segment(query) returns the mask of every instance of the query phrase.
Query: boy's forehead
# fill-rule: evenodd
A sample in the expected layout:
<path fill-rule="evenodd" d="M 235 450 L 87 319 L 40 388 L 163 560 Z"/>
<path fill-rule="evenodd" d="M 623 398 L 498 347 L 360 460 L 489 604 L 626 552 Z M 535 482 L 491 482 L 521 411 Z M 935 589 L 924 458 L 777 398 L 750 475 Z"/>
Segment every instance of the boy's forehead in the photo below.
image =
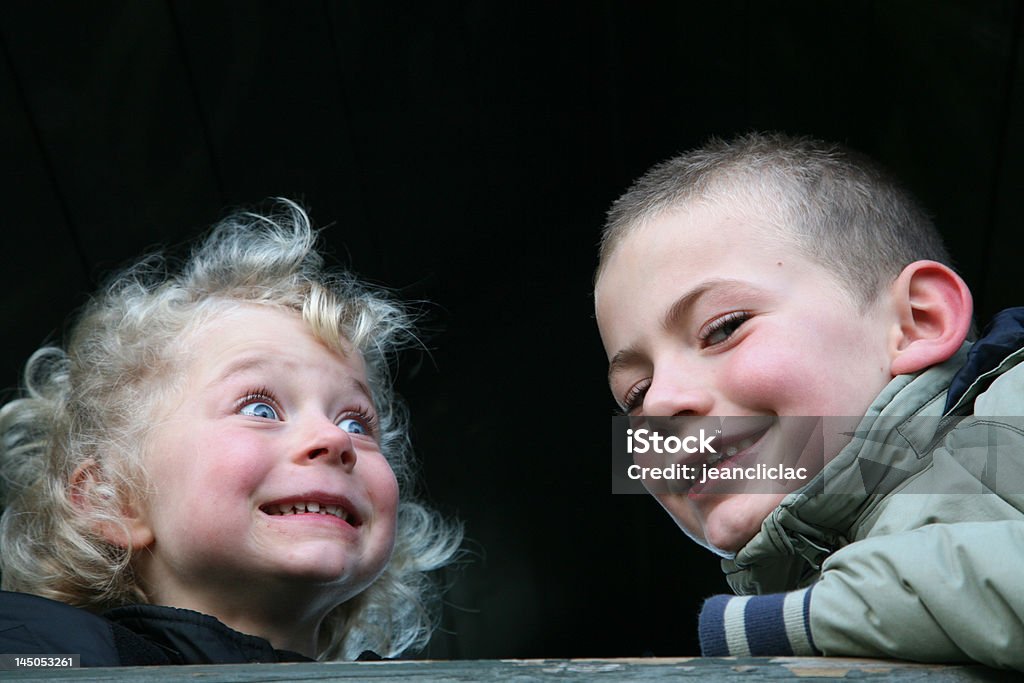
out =
<path fill-rule="evenodd" d="M 795 244 L 797 236 L 789 221 L 780 216 L 778 209 L 750 197 L 724 195 L 720 197 L 716 195 L 665 209 L 633 224 L 624 233 L 621 243 L 658 240 L 663 243 L 680 245 L 697 240 L 709 238 L 727 242 L 736 233 L 762 236 L 772 241 L 782 240 Z M 671 230 L 659 232 L 658 227 L 669 225 Z"/>
<path fill-rule="evenodd" d="M 703 292 L 734 292 L 745 287 L 750 291 L 770 289 L 781 285 L 780 276 L 816 283 L 829 277 L 818 263 L 804 255 L 793 236 L 770 222 L 730 206 L 692 205 L 676 211 L 667 212 L 633 227 L 607 256 L 595 285 L 596 318 L 606 350 L 612 355 L 638 338 L 652 333 L 680 307 L 679 301 L 692 301 Z"/>
<path fill-rule="evenodd" d="M 720 207 L 704 204 L 690 204 L 654 215 L 627 228 L 601 264 L 595 288 L 598 300 L 606 289 L 621 287 L 633 280 L 650 282 L 652 277 L 658 275 L 653 269 L 666 269 L 685 274 L 696 262 L 689 257 L 698 256 L 697 262 L 706 266 L 722 261 L 731 260 L 754 243 L 762 242 L 777 249 L 787 249 L 782 240 L 772 239 L 778 232 L 747 212 L 729 207 Z"/>

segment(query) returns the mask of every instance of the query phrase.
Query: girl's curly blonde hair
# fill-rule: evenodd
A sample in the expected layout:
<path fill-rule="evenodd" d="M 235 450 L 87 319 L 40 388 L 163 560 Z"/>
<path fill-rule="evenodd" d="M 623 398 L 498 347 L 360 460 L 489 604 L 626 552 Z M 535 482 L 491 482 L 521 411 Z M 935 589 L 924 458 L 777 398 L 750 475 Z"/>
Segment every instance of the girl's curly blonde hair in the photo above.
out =
<path fill-rule="evenodd" d="M 0 409 L 0 574 L 3 589 L 35 594 L 96 611 L 148 600 L 132 572 L 132 551 L 105 541 L 98 528 L 125 528 L 121 513 L 123 502 L 140 499 L 149 487 L 143 465 L 149 412 L 159 398 L 176 389 L 181 380 L 181 339 L 210 316 L 237 303 L 264 305 L 296 311 L 322 342 L 340 351 L 345 340 L 362 353 L 381 426 L 381 448 L 399 479 L 400 495 L 395 551 L 384 573 L 360 595 L 336 607 L 321 624 L 320 659 L 351 659 L 367 648 L 388 657 L 425 644 L 432 629 L 436 589 L 426 573 L 451 562 L 461 541 L 461 528 L 412 499 L 413 476 L 405 410 L 392 388 L 388 365 L 395 353 L 415 341 L 410 316 L 399 304 L 345 272 L 325 270 L 308 217 L 298 205 L 281 199 L 270 214 L 238 213 L 217 224 L 181 268 L 173 268 L 163 256 L 151 256 L 116 276 L 86 307 L 73 326 L 66 349 L 49 346 L 39 349 L 26 364 L 23 395 Z M 91 487 L 73 490 L 72 474 L 87 465 L 96 476 Z"/>

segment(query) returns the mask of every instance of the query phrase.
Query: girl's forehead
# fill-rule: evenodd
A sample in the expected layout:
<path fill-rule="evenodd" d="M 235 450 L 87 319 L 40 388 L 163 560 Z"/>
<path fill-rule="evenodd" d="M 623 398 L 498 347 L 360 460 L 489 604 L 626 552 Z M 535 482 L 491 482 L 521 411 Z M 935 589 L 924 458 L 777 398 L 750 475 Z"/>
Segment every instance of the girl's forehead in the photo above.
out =
<path fill-rule="evenodd" d="M 186 353 L 196 365 L 211 369 L 215 366 L 238 363 L 237 358 L 260 358 L 263 364 L 273 364 L 275 359 L 282 364 L 286 363 L 330 366 L 365 377 L 366 365 L 362 355 L 344 336 L 339 335 L 333 340 L 325 340 L 304 320 L 298 311 L 276 307 L 240 303 L 220 310 L 200 321 L 184 343 Z"/>

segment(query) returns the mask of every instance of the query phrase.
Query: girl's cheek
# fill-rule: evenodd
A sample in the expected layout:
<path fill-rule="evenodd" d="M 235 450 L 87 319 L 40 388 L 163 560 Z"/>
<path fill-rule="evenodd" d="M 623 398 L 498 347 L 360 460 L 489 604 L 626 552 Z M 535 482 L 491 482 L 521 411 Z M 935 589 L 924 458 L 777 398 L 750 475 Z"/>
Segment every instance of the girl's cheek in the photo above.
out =
<path fill-rule="evenodd" d="M 378 504 L 393 516 L 397 516 L 397 509 L 399 501 L 399 489 L 396 477 L 390 467 L 385 461 L 384 466 L 385 470 L 382 474 L 378 492 Z"/>
<path fill-rule="evenodd" d="M 201 464 L 210 476 L 226 477 L 220 480 L 221 484 L 243 489 L 259 481 L 269 468 L 275 464 L 275 447 L 265 439 L 255 438 L 246 434 L 229 433 L 220 438 L 211 439 L 201 456 L 207 461 Z M 279 454 L 276 459 L 285 457 Z"/>

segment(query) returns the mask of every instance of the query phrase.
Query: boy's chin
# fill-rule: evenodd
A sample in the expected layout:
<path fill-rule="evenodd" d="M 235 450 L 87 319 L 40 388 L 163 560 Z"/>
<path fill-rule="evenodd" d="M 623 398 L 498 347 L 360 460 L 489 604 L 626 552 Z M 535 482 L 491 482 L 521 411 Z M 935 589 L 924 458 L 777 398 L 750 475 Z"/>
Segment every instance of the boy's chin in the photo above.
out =
<path fill-rule="evenodd" d="M 663 506 L 681 528 L 697 541 L 725 554 L 734 554 L 745 546 L 760 530 L 763 523 L 787 494 L 732 494 L 704 496 L 702 500 L 661 500 Z"/>
<path fill-rule="evenodd" d="M 756 534 L 760 527 L 743 527 L 733 524 L 725 523 L 721 524 L 714 520 L 710 520 L 704 530 L 707 543 L 714 548 L 730 554 L 734 554 L 746 545 Z"/>

